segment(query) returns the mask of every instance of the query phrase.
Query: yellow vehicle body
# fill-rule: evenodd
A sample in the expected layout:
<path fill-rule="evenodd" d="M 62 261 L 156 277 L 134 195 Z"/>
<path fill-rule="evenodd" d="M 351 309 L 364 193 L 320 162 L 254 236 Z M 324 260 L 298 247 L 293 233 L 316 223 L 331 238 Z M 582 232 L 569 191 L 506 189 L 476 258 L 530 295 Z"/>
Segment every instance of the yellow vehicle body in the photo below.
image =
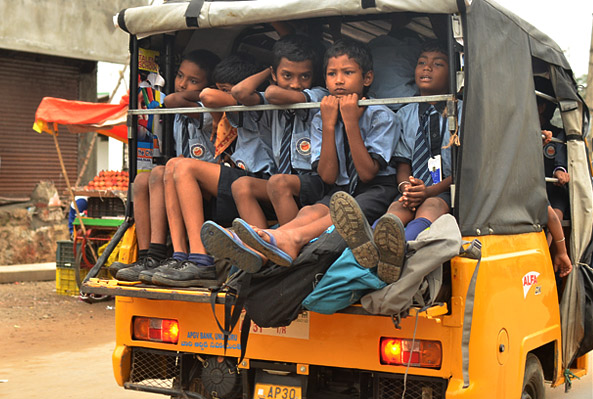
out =
<path fill-rule="evenodd" d="M 475 292 L 475 302 L 469 348 L 469 386 L 464 388 L 461 347 L 466 295 L 477 261 L 456 256 L 451 262 L 452 295 L 450 305 L 435 306 L 418 315 L 417 326 L 414 314 L 402 320 L 400 330 L 396 329 L 390 317 L 362 314 L 356 311 L 325 315 L 307 312 L 286 329 L 261 329 L 256 326 L 251 331 L 245 359 L 239 368 L 249 368 L 250 361 L 257 360 L 292 363 L 305 375 L 311 365 L 363 370 L 384 373 L 406 374 L 406 366 L 381 365 L 379 354 L 379 337 L 410 338 L 441 341 L 442 347 L 442 363 L 439 369 L 411 367 L 407 374 L 439 378 L 446 382 L 446 398 L 498 398 L 521 397 L 525 358 L 531 351 L 547 357 L 539 360 L 549 368 L 545 372 L 559 382 L 561 329 L 556 284 L 544 233 L 530 233 L 519 235 L 481 237 L 482 256 Z M 132 346 L 205 355 L 240 357 L 238 330 L 230 336 L 226 355 L 222 347 L 222 335 L 213 316 L 210 302 L 156 300 L 136 297 L 118 296 L 116 303 L 116 347 L 113 354 L 114 377 L 121 386 L 129 380 L 131 363 L 130 351 Z M 179 341 L 176 345 L 135 340 L 132 335 L 132 319 L 134 315 L 179 320 Z M 223 320 L 224 306 L 216 305 L 218 319 Z M 197 295 L 209 296 L 207 291 Z"/>

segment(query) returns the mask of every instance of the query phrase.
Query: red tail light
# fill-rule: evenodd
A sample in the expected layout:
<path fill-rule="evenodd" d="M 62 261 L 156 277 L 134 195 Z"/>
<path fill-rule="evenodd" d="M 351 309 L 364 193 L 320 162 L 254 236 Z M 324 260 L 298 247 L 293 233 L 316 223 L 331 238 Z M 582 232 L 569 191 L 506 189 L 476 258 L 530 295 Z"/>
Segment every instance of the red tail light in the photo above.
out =
<path fill-rule="evenodd" d="M 440 368 L 442 357 L 442 350 L 441 343 L 437 341 L 403 339 L 382 337 L 380 340 L 380 360 L 381 364 L 398 365 L 418 367 Z"/>
<path fill-rule="evenodd" d="M 134 317 L 133 322 L 133 338 L 139 340 L 170 343 L 176 344 L 178 342 L 179 334 L 179 325 L 178 320 L 141 317 Z"/>

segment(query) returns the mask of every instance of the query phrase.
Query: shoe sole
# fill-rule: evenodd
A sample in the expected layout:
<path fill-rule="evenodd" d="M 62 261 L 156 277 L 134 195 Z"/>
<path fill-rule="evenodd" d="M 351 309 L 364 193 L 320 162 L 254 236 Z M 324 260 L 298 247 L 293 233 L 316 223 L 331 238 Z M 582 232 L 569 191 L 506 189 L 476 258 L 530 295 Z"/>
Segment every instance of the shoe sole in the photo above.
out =
<path fill-rule="evenodd" d="M 139 281 L 139 280 L 138 276 L 139 272 L 130 272 L 128 269 L 130 268 L 123 268 L 125 269 L 120 269 L 117 273 L 115 278 L 118 280 L 132 282 Z"/>
<path fill-rule="evenodd" d="M 378 265 L 379 255 L 376 245 L 373 241 L 373 234 L 372 229 L 358 204 L 354 198 L 345 192 L 337 192 L 331 198 L 329 206 L 330 210 L 330 215 L 336 229 L 352 251 L 355 258 L 360 265 L 366 268 L 372 268 Z"/>
<path fill-rule="evenodd" d="M 180 287 L 184 288 L 191 287 L 204 287 L 202 288 L 218 287 L 218 281 L 216 280 L 203 279 L 181 280 L 174 280 L 166 277 L 157 272 L 153 275 L 152 282 L 157 285 L 175 287 Z"/>
<path fill-rule="evenodd" d="M 378 277 L 387 284 L 391 284 L 399 279 L 404 261 L 405 251 L 405 232 L 403 224 L 397 216 L 392 214 L 385 214 L 378 221 L 374 231 L 373 239 L 377 247 L 379 254 L 379 259 L 377 273 Z"/>
<path fill-rule="evenodd" d="M 264 240 L 244 221 L 241 219 L 235 219 L 232 225 L 238 237 L 247 245 L 260 252 L 276 265 L 284 267 L 290 267 L 293 262 L 293 258 L 291 257 L 275 245 Z M 272 237 L 269 233 L 268 237 Z"/>
<path fill-rule="evenodd" d="M 155 272 L 151 272 L 148 274 L 143 271 L 144 272 L 140 272 L 138 276 L 139 281 L 146 284 L 153 284 L 152 280 L 154 273 Z"/>
<path fill-rule="evenodd" d="M 201 236 L 202 242 L 208 253 L 212 256 L 219 259 L 226 259 L 232 264 L 249 273 L 254 273 L 260 270 L 263 265 L 262 258 L 253 251 L 235 240 L 222 227 L 207 220 L 204 224 L 201 230 Z"/>

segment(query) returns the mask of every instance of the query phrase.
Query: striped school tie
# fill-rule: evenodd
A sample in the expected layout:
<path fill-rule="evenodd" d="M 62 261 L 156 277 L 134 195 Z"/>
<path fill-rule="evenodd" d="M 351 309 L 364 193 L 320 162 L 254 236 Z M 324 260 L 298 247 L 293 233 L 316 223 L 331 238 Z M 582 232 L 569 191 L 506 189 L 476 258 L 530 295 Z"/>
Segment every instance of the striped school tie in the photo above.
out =
<path fill-rule="evenodd" d="M 430 115 L 437 114 L 436 110 L 431 104 L 422 115 L 419 115 L 419 127 L 417 131 L 412 160 L 412 176 L 422 180 L 426 186 L 432 185 L 432 179 L 428 167 L 428 160 L 430 157 L 430 151 L 428 143 Z"/>
<path fill-rule="evenodd" d="M 182 127 L 182 136 L 181 134 L 182 143 L 181 141 L 182 147 L 182 155 L 187 158 L 191 157 L 190 156 L 189 139 L 189 119 L 190 118 L 187 117 L 183 118 Z"/>
<path fill-rule="evenodd" d="M 346 159 L 346 168 L 349 180 L 348 187 L 348 193 L 353 195 L 358 183 L 359 178 L 352 156 L 349 145 L 348 139 L 346 134 L 344 131 L 344 148 Z"/>
<path fill-rule="evenodd" d="M 292 110 L 288 110 L 284 111 L 279 111 L 279 121 L 283 116 L 285 120 L 284 130 L 283 135 L 281 140 L 280 153 L 278 168 L 278 173 L 283 174 L 290 174 L 292 170 L 291 163 L 291 149 L 292 133 L 294 124 L 295 114 Z"/>

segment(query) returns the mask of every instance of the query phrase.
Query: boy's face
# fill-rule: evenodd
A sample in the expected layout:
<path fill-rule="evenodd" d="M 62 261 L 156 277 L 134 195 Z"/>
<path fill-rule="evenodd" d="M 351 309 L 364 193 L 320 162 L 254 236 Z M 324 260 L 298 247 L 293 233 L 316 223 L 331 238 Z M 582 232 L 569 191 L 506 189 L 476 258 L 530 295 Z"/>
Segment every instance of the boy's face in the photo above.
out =
<path fill-rule="evenodd" d="M 175 92 L 190 91 L 200 91 L 208 85 L 207 74 L 205 71 L 196 64 L 188 60 L 184 60 L 179 67 L 175 80 Z"/>
<path fill-rule="evenodd" d="M 364 88 L 370 86 L 373 80 L 373 72 L 369 71 L 364 75 L 362 69 L 358 63 L 344 54 L 336 57 L 329 57 L 326 72 L 326 85 L 331 95 L 338 97 L 356 93 L 361 98 L 363 94 Z"/>
<path fill-rule="evenodd" d="M 313 64 L 311 60 L 296 62 L 291 61 L 286 58 L 282 58 L 275 71 L 272 71 L 272 79 L 280 88 L 299 91 L 311 88 L 313 80 Z"/>
<path fill-rule="evenodd" d="M 449 89 L 449 68 L 448 57 L 443 53 L 436 51 L 424 52 L 419 56 L 415 72 L 415 81 L 420 91 L 421 95 L 431 95 L 446 94 Z"/>
<path fill-rule="evenodd" d="M 230 93 L 233 86 L 232 84 L 228 83 L 215 83 L 216 86 L 218 90 L 219 90 L 226 93 Z"/>

